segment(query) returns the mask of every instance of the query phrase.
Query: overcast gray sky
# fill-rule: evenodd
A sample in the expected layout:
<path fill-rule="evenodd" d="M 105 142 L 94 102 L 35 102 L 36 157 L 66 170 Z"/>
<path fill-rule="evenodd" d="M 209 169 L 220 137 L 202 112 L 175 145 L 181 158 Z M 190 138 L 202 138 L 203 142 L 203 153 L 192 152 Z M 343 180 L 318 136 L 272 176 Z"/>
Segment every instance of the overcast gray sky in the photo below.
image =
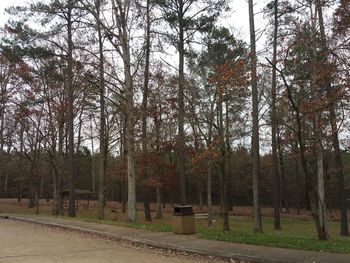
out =
<path fill-rule="evenodd" d="M 249 43 L 249 34 L 248 11 L 248 4 L 246 0 L 231 0 L 230 5 L 232 9 L 229 15 L 225 19 L 223 24 L 233 30 L 234 35 L 239 38 L 243 39 Z M 0 26 L 4 25 L 8 18 L 4 13 L 5 8 L 9 6 L 24 5 L 29 2 L 31 2 L 34 0 L 0 0 Z M 258 13 L 255 19 L 256 21 L 256 26 L 257 30 L 264 28 L 264 22 L 262 16 L 260 12 L 262 8 L 268 0 L 255 0 L 256 4 L 255 5 L 255 13 Z"/>

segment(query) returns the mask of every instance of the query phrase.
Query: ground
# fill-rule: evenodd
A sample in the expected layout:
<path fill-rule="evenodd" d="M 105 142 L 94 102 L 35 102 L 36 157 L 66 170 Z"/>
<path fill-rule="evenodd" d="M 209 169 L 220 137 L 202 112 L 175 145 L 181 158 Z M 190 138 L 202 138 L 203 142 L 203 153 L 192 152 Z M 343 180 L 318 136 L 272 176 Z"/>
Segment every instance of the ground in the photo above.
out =
<path fill-rule="evenodd" d="M 176 263 L 191 263 L 206 262 L 201 259 L 196 259 L 192 257 L 175 254 L 170 254 L 163 251 L 156 251 L 119 242 L 112 241 L 70 231 L 68 232 L 23 222 L 1 219 L 0 222 L 0 241 L 1 245 L 0 262 L 5 263 L 23 262 L 30 263 L 42 263 L 61 262 L 78 263 L 82 262 L 87 263 L 91 262 L 95 263 L 104 262 L 122 263 L 126 262 L 131 263 L 155 263 L 159 262 Z"/>
<path fill-rule="evenodd" d="M 214 206 L 214 222 L 212 228 L 207 228 L 207 219 L 196 219 L 195 223 L 197 235 L 202 238 L 232 242 L 282 248 L 291 248 L 295 249 L 319 251 L 334 253 L 343 253 L 350 254 L 350 238 L 339 235 L 340 231 L 339 216 L 339 210 L 327 210 L 327 227 L 330 238 L 326 241 L 322 241 L 318 240 L 315 225 L 312 219 L 310 211 L 302 210 L 298 213 L 295 209 L 281 213 L 281 219 L 282 231 L 274 231 L 273 209 L 269 207 L 262 207 L 264 235 L 253 233 L 253 219 L 251 207 L 234 207 L 233 211 L 230 211 L 230 231 L 222 231 L 223 222 L 219 212 L 219 206 Z M 105 220 L 98 220 L 96 202 L 92 201 L 80 200 L 77 206 L 77 216 L 75 220 L 115 225 L 126 227 L 137 228 L 160 232 L 173 232 L 172 219 L 173 206 L 170 204 L 166 204 L 162 219 L 155 219 L 156 204 L 151 204 L 152 222 L 146 222 L 144 218 L 143 208 L 143 204 L 138 203 L 138 217 L 136 223 L 131 223 L 127 221 L 127 213 L 122 213 L 122 206 L 119 202 L 113 201 L 107 201 L 105 212 Z M 0 199 L 0 209 L 3 213 L 24 214 L 32 214 L 36 212 L 34 208 L 28 208 L 28 199 L 22 199 L 20 203 L 15 199 Z M 40 199 L 40 215 L 52 216 L 52 200 L 48 201 Z M 194 206 L 195 213 L 206 213 L 206 206 L 202 211 L 198 206 Z M 117 220 L 111 220 L 111 208 L 118 210 L 115 215 Z M 67 215 L 67 211 L 65 207 L 65 216 Z"/>

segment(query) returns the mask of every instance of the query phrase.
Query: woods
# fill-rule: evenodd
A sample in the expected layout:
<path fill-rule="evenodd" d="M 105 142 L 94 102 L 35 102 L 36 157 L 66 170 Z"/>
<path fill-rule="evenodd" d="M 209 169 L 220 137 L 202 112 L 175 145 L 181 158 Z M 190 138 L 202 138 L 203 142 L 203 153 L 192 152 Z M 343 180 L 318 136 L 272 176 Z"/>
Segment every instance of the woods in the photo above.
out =
<path fill-rule="evenodd" d="M 212 227 L 215 205 L 219 205 L 224 231 L 230 230 L 230 216 L 237 206 L 251 206 L 254 217 L 253 233 L 264 233 L 261 206 L 274 208 L 274 230 L 282 230 L 281 213 L 304 209 L 311 211 L 318 239 L 328 239 L 327 210 L 339 209 L 339 234 L 348 237 L 347 201 L 350 197 L 349 106 L 350 70 L 348 0 L 335 1 L 290 1 L 276 0 L 264 3 L 264 32 L 256 29 L 256 6 L 253 0 L 249 0 L 246 9 L 249 38 L 245 39 L 230 25 L 234 7 L 229 1 L 161 0 L 128 1 L 118 0 L 39 0 L 25 6 L 7 8 L 10 19 L 1 30 L 0 57 L 0 197 L 30 199 L 29 205 L 40 214 L 39 199 L 54 199 L 53 215 L 66 214 L 63 192 L 68 191 L 68 216 L 76 216 L 75 194 L 78 189 L 90 190 L 98 204 L 98 220 L 105 219 L 104 209 L 107 200 L 120 202 L 129 221 L 136 222 L 141 215 L 137 209 L 137 202 L 143 202 L 145 221 L 152 221 L 152 212 L 156 218 L 162 218 L 165 204 L 197 204 L 200 210 L 208 213 L 208 227 Z M 156 203 L 156 211 L 151 211 L 150 203 Z"/>

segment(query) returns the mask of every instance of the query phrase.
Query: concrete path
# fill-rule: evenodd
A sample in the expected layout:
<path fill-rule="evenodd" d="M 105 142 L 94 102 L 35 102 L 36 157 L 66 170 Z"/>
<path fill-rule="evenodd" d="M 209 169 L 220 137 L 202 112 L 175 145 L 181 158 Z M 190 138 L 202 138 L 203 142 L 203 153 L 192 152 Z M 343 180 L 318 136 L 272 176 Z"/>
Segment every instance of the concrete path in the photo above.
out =
<path fill-rule="evenodd" d="M 132 246 L 124 242 L 117 242 L 106 239 L 98 238 L 92 236 L 70 231 L 59 229 L 55 229 L 25 222 L 8 219 L 0 219 L 0 262 L 3 263 L 127 263 L 202 263 L 203 261 L 199 258 L 164 252 L 159 250 L 155 251 L 143 246 Z"/>
<path fill-rule="evenodd" d="M 340 254 L 332 254 L 309 251 L 277 248 L 240 244 L 218 241 L 202 239 L 195 235 L 177 235 L 172 233 L 154 232 L 143 230 L 124 227 L 85 222 L 60 218 L 30 215 L 6 215 L 2 214 L 1 217 L 7 216 L 13 219 L 31 222 L 49 226 L 95 234 L 106 237 L 129 241 L 136 243 L 145 244 L 149 246 L 205 255 L 228 259 L 245 260 L 250 262 L 283 263 L 350 263 L 350 255 Z"/>

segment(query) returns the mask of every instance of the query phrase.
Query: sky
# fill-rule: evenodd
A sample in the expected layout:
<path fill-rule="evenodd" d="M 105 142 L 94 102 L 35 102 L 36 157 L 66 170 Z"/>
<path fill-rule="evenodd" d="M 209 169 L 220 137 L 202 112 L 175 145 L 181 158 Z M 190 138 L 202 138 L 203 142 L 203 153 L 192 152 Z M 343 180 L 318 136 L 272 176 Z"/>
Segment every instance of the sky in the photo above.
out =
<path fill-rule="evenodd" d="M 24 0 L 0 0 L 0 26 L 3 26 L 9 17 L 4 14 L 4 12 L 6 7 L 14 5 L 22 5 L 26 3 L 28 1 Z"/>
<path fill-rule="evenodd" d="M 237 38 L 245 40 L 247 42 L 249 42 L 249 30 L 248 9 L 248 5 L 247 0 L 229 0 L 229 3 L 232 9 L 228 15 L 223 20 L 223 24 L 232 30 L 234 34 Z M 5 8 L 9 6 L 24 5 L 29 2 L 31 2 L 34 0 L 0 0 L 0 27 L 2 27 L 6 22 L 8 18 L 4 13 Z M 258 31 L 264 28 L 265 23 L 262 15 L 260 11 L 266 4 L 268 0 L 255 0 L 256 4 L 255 5 L 254 10 L 257 14 L 255 19 L 256 29 Z M 258 42 L 263 42 L 264 40 L 262 39 Z"/>

